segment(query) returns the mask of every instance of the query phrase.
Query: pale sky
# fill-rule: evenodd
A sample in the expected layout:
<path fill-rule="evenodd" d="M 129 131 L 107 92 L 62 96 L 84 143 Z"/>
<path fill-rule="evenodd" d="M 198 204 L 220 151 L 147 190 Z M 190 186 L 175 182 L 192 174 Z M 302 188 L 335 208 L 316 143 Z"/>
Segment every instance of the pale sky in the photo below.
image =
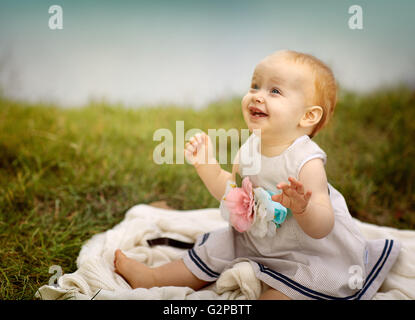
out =
<path fill-rule="evenodd" d="M 196 107 L 204 106 L 211 101 L 236 95 L 242 96 L 248 88 L 254 67 L 263 57 L 279 49 L 289 49 L 311 53 L 331 66 L 341 86 L 348 89 L 363 91 L 404 82 L 415 85 L 415 43 L 412 38 L 415 33 L 415 1 L 388 1 L 384 0 L 358 1 L 242 1 L 78 1 L 15 1 L 7 0 L 0 3 L 0 83 L 6 96 L 32 101 L 51 101 L 66 107 L 83 105 L 90 99 L 105 99 L 111 102 L 120 102 L 128 106 L 153 105 L 164 103 L 184 104 Z M 358 3 L 363 9 L 363 30 L 351 30 L 348 25 L 349 18 L 348 7 Z M 49 30 L 48 23 L 50 16 L 48 9 L 53 3 L 63 8 L 63 30 Z"/>

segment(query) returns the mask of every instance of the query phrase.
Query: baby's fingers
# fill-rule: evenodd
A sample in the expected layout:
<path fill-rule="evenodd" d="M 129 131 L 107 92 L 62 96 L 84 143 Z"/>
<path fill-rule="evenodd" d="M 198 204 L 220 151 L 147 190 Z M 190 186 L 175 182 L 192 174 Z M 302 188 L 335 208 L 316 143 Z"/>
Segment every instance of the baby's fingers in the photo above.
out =
<path fill-rule="evenodd" d="M 187 143 L 186 143 L 185 147 L 185 151 L 191 152 L 192 153 L 196 151 L 196 147 L 191 143 L 189 142 Z"/>
<path fill-rule="evenodd" d="M 202 144 L 204 142 L 204 138 L 203 133 L 197 133 L 194 137 L 198 144 Z"/>
<path fill-rule="evenodd" d="M 197 138 L 195 137 L 197 136 L 193 136 L 189 141 L 188 143 L 189 143 L 195 147 L 197 148 L 199 144 L 199 142 Z"/>
<path fill-rule="evenodd" d="M 189 143 L 190 143 L 198 150 L 203 146 L 207 146 L 208 141 L 206 137 L 208 136 L 203 132 L 202 133 L 198 133 L 192 137 L 189 141 Z"/>
<path fill-rule="evenodd" d="M 280 182 L 277 186 L 278 190 L 279 189 L 285 190 L 290 187 L 289 186 L 287 183 L 283 182 L 281 184 Z"/>
<path fill-rule="evenodd" d="M 283 190 L 281 191 L 287 194 L 292 194 L 292 190 L 293 191 L 297 190 L 291 186 L 293 185 L 290 185 L 284 182 L 277 184 L 277 188 Z"/>
<path fill-rule="evenodd" d="M 275 194 L 277 195 L 273 195 L 271 198 L 272 201 L 277 202 L 281 202 L 282 198 L 282 194 Z"/>
<path fill-rule="evenodd" d="M 308 202 L 310 199 L 312 195 L 312 192 L 310 191 L 308 191 L 304 196 L 306 202 Z"/>
<path fill-rule="evenodd" d="M 291 183 L 293 189 L 294 189 L 300 194 L 304 194 L 304 188 L 302 184 L 302 183 L 291 177 L 288 178 L 288 179 Z"/>
<path fill-rule="evenodd" d="M 193 152 L 190 151 L 186 149 L 185 148 L 184 153 L 185 157 L 188 163 L 190 164 L 194 164 L 195 162 L 195 160 Z"/>

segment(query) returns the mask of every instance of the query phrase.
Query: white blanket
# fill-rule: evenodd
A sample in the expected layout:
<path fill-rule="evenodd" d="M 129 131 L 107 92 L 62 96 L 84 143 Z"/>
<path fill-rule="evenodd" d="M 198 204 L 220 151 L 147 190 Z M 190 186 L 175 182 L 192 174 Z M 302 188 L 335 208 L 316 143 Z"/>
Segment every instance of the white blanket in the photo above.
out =
<path fill-rule="evenodd" d="M 187 287 L 156 287 L 149 289 L 138 288 L 133 290 L 121 276 L 115 273 L 113 263 L 115 249 L 120 248 L 128 256 L 153 267 L 180 258 L 187 250 L 164 246 L 149 247 L 146 240 L 161 237 L 168 237 L 187 242 L 194 242 L 198 235 L 226 226 L 227 222 L 223 220 L 218 209 L 214 208 L 184 211 L 163 209 L 141 204 L 129 209 L 123 221 L 110 230 L 94 236 L 84 244 L 77 259 L 77 272 L 62 275 L 57 281 L 58 285 L 45 285 L 38 289 L 36 296 L 42 299 L 136 299 L 140 300 L 173 299 L 183 300 L 210 299 L 232 300 L 257 299 L 266 286 L 256 278 L 250 263 L 242 262 L 222 273 L 216 282 L 201 290 L 197 291 Z M 389 238 L 401 240 L 402 246 L 400 255 L 374 299 L 415 299 L 415 231 L 401 230 L 373 225 L 355 220 L 363 233 L 368 239 Z"/>

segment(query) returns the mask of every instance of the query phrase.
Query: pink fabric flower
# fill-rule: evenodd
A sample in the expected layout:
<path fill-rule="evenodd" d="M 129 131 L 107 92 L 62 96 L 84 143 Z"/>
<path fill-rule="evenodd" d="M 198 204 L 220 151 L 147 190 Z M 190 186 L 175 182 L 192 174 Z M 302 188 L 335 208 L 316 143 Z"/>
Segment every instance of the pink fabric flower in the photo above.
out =
<path fill-rule="evenodd" d="M 225 198 L 225 203 L 227 208 L 229 212 L 229 221 L 236 230 L 240 232 L 244 232 L 248 230 L 252 224 L 254 219 L 253 207 L 254 203 L 254 197 L 252 189 L 252 185 L 248 177 L 245 177 L 242 182 L 242 188 L 232 188 L 228 193 Z"/>

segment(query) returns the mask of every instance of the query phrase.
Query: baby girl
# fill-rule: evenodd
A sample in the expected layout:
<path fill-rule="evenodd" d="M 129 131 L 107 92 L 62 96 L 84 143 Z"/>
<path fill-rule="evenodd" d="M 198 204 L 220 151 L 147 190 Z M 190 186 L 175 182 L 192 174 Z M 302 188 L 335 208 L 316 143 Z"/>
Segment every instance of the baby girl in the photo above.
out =
<path fill-rule="evenodd" d="M 370 240 L 365 239 L 353 221 L 343 197 L 335 188 L 328 183 L 325 170 L 326 154 L 312 139 L 330 120 L 335 108 L 337 91 L 336 82 L 332 72 L 324 63 L 310 55 L 286 50 L 277 52 L 264 58 L 255 68 L 250 89 L 242 100 L 242 114 L 249 130 L 253 132 L 237 153 L 231 173 L 223 170 L 213 156 L 212 143 L 205 133 L 194 136 L 186 146 L 185 151 L 186 158 L 192 163 L 210 193 L 221 202 L 221 213 L 230 222 L 229 227 L 201 235 L 193 247 L 181 259 L 155 268 L 151 268 L 126 256 L 119 250 L 115 251 L 114 269 L 126 279 L 132 288 L 162 286 L 187 286 L 197 290 L 217 279 L 223 271 L 242 261 L 250 262 L 258 279 L 265 284 L 260 299 L 371 299 L 379 288 L 399 254 L 400 244 L 395 240 L 384 239 Z M 259 169 L 254 174 L 243 160 L 250 151 L 259 164 Z M 242 188 L 236 188 L 235 182 L 238 174 L 243 178 Z"/>

